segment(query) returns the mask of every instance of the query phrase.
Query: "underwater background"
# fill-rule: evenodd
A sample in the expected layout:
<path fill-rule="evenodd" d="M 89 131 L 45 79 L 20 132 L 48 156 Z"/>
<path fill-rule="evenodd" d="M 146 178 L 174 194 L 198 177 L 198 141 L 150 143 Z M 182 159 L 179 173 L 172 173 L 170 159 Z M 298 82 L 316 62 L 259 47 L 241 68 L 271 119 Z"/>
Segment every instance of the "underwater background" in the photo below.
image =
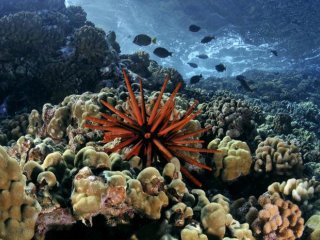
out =
<path fill-rule="evenodd" d="M 8 240 L 53 239 L 162 239 L 200 240 L 211 239 L 236 240 L 292 240 L 297 239 L 320 240 L 320 13 L 320 0 L 300 0 L 281 1 L 271 0 L 162 0 L 0 0 L 0 239 Z"/>

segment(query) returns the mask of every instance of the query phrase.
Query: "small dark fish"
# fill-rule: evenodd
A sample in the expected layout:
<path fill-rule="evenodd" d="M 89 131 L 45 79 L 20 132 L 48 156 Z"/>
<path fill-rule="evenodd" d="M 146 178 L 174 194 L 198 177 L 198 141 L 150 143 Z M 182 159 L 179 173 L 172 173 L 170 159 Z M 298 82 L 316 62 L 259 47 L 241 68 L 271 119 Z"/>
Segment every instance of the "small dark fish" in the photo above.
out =
<path fill-rule="evenodd" d="M 195 57 L 197 57 L 201 59 L 207 59 L 208 57 L 208 55 L 204 54 L 200 54 Z"/>
<path fill-rule="evenodd" d="M 165 58 L 169 56 L 172 56 L 172 52 L 170 52 L 166 49 L 161 47 L 157 47 L 153 52 L 155 55 L 161 58 Z"/>
<path fill-rule="evenodd" d="M 193 24 L 189 26 L 189 31 L 193 32 L 197 32 L 202 28 L 196 25 Z"/>
<path fill-rule="evenodd" d="M 246 77 L 242 75 L 237 75 L 236 78 L 236 80 L 238 80 L 243 88 L 247 91 L 253 92 L 253 91 L 248 84 L 246 80 Z"/>
<path fill-rule="evenodd" d="M 187 64 L 193 68 L 197 68 L 199 66 L 197 64 L 192 62 L 188 62 Z"/>
<path fill-rule="evenodd" d="M 190 78 L 190 84 L 194 84 L 199 82 L 202 78 L 202 74 L 198 75 L 195 75 Z"/>
<path fill-rule="evenodd" d="M 208 43 L 214 39 L 216 39 L 215 36 L 209 35 L 210 36 L 205 36 L 201 41 L 201 43 Z"/>
<path fill-rule="evenodd" d="M 270 51 L 274 56 L 278 56 L 278 52 L 275 50 L 270 50 Z"/>
<path fill-rule="evenodd" d="M 134 38 L 133 43 L 134 43 L 140 46 L 147 46 L 151 44 L 152 43 L 156 43 L 156 38 L 152 38 L 145 34 L 140 34 L 134 37 L 136 38 Z"/>
<path fill-rule="evenodd" d="M 215 69 L 219 72 L 227 71 L 226 70 L 226 66 L 223 64 L 221 63 L 217 65 L 216 64 Z"/>

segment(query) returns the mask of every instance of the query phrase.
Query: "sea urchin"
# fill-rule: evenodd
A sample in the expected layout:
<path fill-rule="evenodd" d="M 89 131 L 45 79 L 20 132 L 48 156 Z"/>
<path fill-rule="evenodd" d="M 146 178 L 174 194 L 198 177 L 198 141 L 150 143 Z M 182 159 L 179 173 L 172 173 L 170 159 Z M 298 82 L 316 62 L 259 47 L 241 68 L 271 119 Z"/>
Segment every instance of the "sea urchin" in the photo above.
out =
<path fill-rule="evenodd" d="M 211 153 L 218 152 L 215 150 L 192 147 L 193 144 L 203 143 L 204 141 L 197 138 L 199 134 L 205 132 L 211 128 L 211 127 L 191 131 L 186 128 L 187 124 L 201 113 L 201 110 L 193 112 L 198 103 L 196 100 L 183 115 L 179 118 L 175 112 L 175 97 L 182 84 L 178 83 L 174 90 L 165 103 L 161 102 L 169 78 L 166 78 L 159 94 L 149 114 L 146 111 L 146 107 L 141 79 L 140 81 L 140 102 L 135 96 L 124 68 L 123 73 L 129 96 L 128 107 L 124 112 L 120 111 L 104 100 L 101 101 L 104 106 L 114 113 L 117 117 L 112 116 L 101 112 L 102 119 L 94 117 L 88 117 L 85 119 L 98 125 L 86 124 L 85 127 L 104 131 L 104 142 L 111 142 L 117 138 L 121 139 L 119 144 L 110 149 L 105 149 L 106 152 L 115 152 L 127 146 L 133 145 L 131 149 L 125 156 L 125 161 L 138 154 L 144 160 L 143 165 L 150 166 L 157 156 L 160 161 L 170 161 L 174 156 L 180 160 L 203 169 L 210 170 L 212 169 L 206 165 L 201 163 L 196 159 L 185 153 L 188 152 L 201 153 Z M 191 175 L 185 167 L 181 166 L 180 171 L 195 184 L 200 187 L 201 182 Z"/>

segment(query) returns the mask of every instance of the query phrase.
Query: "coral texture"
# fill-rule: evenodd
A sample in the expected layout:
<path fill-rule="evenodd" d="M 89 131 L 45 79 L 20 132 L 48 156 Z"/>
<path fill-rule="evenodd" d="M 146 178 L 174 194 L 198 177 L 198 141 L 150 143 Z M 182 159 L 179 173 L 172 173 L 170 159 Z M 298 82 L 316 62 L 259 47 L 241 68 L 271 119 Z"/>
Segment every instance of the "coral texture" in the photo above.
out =
<path fill-rule="evenodd" d="M 255 235 L 259 236 L 263 236 L 263 239 L 267 240 L 271 239 L 275 239 L 294 240 L 301 237 L 303 233 L 304 229 L 304 220 L 301 216 L 302 214 L 298 206 L 294 204 L 290 201 L 286 201 L 275 195 L 271 196 L 267 195 L 261 195 L 258 200 L 259 204 L 264 208 L 259 211 L 257 218 L 253 222 L 251 226 Z"/>
<path fill-rule="evenodd" d="M 274 138 L 268 137 L 265 141 L 260 143 L 256 151 L 256 155 L 255 159 L 254 170 L 258 173 L 271 173 L 275 175 L 282 175 L 291 176 L 296 174 L 301 176 L 303 164 L 301 155 L 299 152 L 298 147 L 293 144 L 289 144 L 278 138 Z"/>
<path fill-rule="evenodd" d="M 211 141 L 208 146 L 209 149 L 216 149 L 220 151 L 220 152 L 213 154 L 213 161 L 215 168 L 214 173 L 215 177 L 220 177 L 224 181 L 231 181 L 235 180 L 241 176 L 245 176 L 249 174 L 252 162 L 252 159 L 249 147 L 246 143 L 238 140 L 233 140 L 227 136 L 222 139 L 224 140 L 216 139 Z"/>
<path fill-rule="evenodd" d="M 249 104 L 242 100 L 233 98 L 233 97 L 223 95 L 212 98 L 208 103 L 203 103 L 203 112 L 201 116 L 205 121 L 205 125 L 213 125 L 212 132 L 215 137 L 222 138 L 226 136 L 226 135 L 233 139 L 249 140 L 254 138 L 256 133 L 256 124 L 254 120 L 254 111 L 250 108 Z"/>
<path fill-rule="evenodd" d="M 26 181 L 20 170 L 18 162 L 14 159 L 8 156 L 4 148 L 0 146 L 0 176 L 1 174 L 0 183 L 0 238 L 6 240 L 30 240 L 34 235 L 36 220 L 39 212 L 41 208 L 38 203 L 33 197 L 26 194 L 25 189 Z"/>

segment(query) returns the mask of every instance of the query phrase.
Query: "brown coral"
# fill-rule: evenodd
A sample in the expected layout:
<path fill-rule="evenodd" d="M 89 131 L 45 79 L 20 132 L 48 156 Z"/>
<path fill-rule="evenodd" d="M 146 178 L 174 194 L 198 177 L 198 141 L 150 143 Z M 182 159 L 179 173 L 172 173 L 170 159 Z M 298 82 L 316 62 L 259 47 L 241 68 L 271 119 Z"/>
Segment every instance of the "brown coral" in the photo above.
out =
<path fill-rule="evenodd" d="M 248 103 L 240 99 L 235 99 L 234 97 L 226 95 L 216 96 L 207 103 L 203 103 L 203 112 L 201 116 L 205 121 L 205 125 L 213 125 L 212 132 L 215 137 L 222 138 L 228 136 L 234 139 L 252 139 L 256 133 L 256 124 L 254 120 L 254 112 L 251 108 Z"/>
<path fill-rule="evenodd" d="M 278 138 L 267 138 L 265 141 L 260 143 L 256 151 L 256 155 L 255 159 L 254 170 L 258 173 L 271 173 L 275 175 L 283 175 L 290 176 L 295 174 L 299 176 L 302 172 L 303 163 L 301 155 L 298 150 L 296 145 L 287 143 L 282 140 Z"/>
<path fill-rule="evenodd" d="M 267 194 L 259 197 L 258 202 L 264 209 L 260 210 L 257 217 L 251 225 L 252 228 L 255 235 L 259 236 L 263 236 L 263 239 L 268 240 L 273 239 L 294 240 L 301 237 L 303 233 L 304 229 L 304 220 L 301 216 L 302 214 L 298 206 L 294 204 L 290 201 L 286 201 L 282 199 L 276 195 L 271 196 Z"/>

